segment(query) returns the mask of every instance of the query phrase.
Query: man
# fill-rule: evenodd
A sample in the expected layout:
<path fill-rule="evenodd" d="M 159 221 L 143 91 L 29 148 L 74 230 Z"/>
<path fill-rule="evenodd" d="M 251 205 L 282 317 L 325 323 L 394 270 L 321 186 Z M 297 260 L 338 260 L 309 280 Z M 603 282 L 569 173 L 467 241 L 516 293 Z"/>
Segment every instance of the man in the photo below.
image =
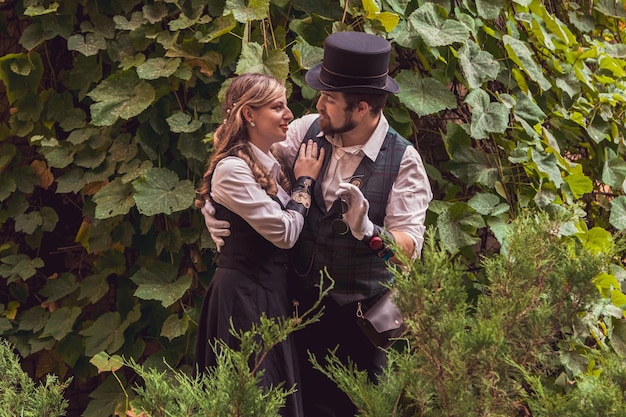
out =
<path fill-rule="evenodd" d="M 399 249 L 415 258 L 422 249 L 425 217 L 432 194 L 422 161 L 415 148 L 390 127 L 382 112 L 388 93 L 399 93 L 399 87 L 388 74 L 388 68 L 391 46 L 384 38 L 360 32 L 340 32 L 329 35 L 325 41 L 323 61 L 306 73 L 306 83 L 321 93 L 317 105 L 318 115 L 308 115 L 290 123 L 286 141 L 274 145 L 275 154 L 288 164 L 292 165 L 301 143 L 309 139 L 316 140 L 325 151 L 325 161 L 314 187 L 308 215 L 301 235 L 291 254 L 300 309 L 305 312 L 317 298 L 320 270 L 326 269 L 336 284 L 324 301 L 325 311 L 320 322 L 309 325 L 295 334 L 300 357 L 301 379 L 305 417 L 352 417 L 357 410 L 346 395 L 331 381 L 312 367 L 308 360 L 308 352 L 313 353 L 321 363 L 326 354 L 337 347 L 336 354 L 345 364 L 350 359 L 360 370 L 367 370 L 373 381 L 385 363 L 386 354 L 371 343 L 357 325 L 357 314 L 372 305 L 388 290 L 384 284 L 393 280 L 387 264 L 393 254 L 387 244 L 394 241 Z M 208 226 L 219 248 L 224 231 L 216 230 L 222 225 L 203 209 Z"/>

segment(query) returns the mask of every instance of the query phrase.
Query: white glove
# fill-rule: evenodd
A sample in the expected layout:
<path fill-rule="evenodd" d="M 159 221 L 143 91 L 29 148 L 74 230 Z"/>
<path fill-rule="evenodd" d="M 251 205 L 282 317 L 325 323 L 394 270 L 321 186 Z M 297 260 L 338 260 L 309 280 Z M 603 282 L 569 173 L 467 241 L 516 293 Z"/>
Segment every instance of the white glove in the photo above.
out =
<path fill-rule="evenodd" d="M 205 224 L 212 238 L 216 245 L 217 251 L 220 252 L 224 242 L 223 237 L 230 236 L 230 223 L 227 221 L 219 220 L 214 217 L 215 213 L 215 208 L 207 198 L 204 207 L 201 208 L 201 212 L 204 218 Z"/>
<path fill-rule="evenodd" d="M 372 221 L 368 217 L 369 204 L 358 187 L 349 183 L 340 183 L 336 195 L 348 204 L 348 210 L 343 214 L 343 219 L 348 225 L 353 236 L 358 240 L 363 240 L 364 236 L 371 236 L 374 230 L 374 226 Z"/>

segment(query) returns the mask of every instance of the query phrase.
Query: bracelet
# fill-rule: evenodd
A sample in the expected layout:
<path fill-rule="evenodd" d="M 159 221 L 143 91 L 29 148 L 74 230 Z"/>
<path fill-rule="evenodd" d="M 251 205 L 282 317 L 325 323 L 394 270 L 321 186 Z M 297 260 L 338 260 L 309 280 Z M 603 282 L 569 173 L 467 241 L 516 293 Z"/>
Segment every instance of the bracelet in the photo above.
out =
<path fill-rule="evenodd" d="M 307 215 L 311 204 L 311 191 L 315 181 L 312 177 L 302 176 L 298 178 L 296 183 L 292 190 L 291 199 L 285 208 L 296 211 L 305 216 Z"/>
<path fill-rule="evenodd" d="M 388 245 L 395 243 L 395 239 L 393 235 L 389 232 L 385 231 L 381 226 L 374 225 L 374 229 L 372 235 L 364 237 L 363 241 L 368 247 L 370 249 L 376 253 L 378 257 L 384 258 L 384 260 L 388 260 L 394 255 L 393 251 Z"/>

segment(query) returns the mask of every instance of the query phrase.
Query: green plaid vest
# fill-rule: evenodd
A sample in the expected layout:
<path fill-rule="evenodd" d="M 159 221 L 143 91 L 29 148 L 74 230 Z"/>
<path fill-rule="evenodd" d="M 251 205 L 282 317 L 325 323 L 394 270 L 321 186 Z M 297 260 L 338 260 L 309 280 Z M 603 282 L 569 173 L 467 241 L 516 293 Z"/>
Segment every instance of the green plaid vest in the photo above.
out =
<path fill-rule="evenodd" d="M 324 136 L 316 137 L 320 131 L 317 119 L 309 129 L 303 141 L 314 140 L 325 149 L 325 160 L 320 174 L 314 186 L 312 203 L 303 230 L 295 247 L 291 252 L 292 264 L 305 290 L 319 283 L 321 270 L 325 268 L 335 284 L 330 296 L 341 305 L 375 296 L 386 289 L 382 284 L 392 281 L 393 275 L 388 269 L 384 259 L 380 258 L 361 241 L 356 240 L 350 232 L 342 236 L 334 233 L 331 224 L 338 216 L 334 210 L 327 211 L 321 188 L 321 184 L 331 158 L 332 146 Z M 360 188 L 369 203 L 369 218 L 375 224 L 383 226 L 388 197 L 398 172 L 406 147 L 413 146 L 390 127 L 375 163 L 368 158 L 364 158 L 355 171 L 354 176 L 359 176 L 361 183 Z"/>

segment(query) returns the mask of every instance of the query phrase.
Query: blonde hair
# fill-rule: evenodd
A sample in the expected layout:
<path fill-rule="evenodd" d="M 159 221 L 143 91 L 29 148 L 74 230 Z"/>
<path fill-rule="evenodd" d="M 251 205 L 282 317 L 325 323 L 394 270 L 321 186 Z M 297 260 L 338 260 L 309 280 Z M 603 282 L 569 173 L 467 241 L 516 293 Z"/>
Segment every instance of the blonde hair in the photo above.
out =
<path fill-rule="evenodd" d="M 209 165 L 203 176 L 202 182 L 199 192 L 199 200 L 196 200 L 196 206 L 202 207 L 209 194 L 211 176 L 217 164 L 223 159 L 229 156 L 237 156 L 246 162 L 260 186 L 271 196 L 276 196 L 278 189 L 276 181 L 269 171 L 259 164 L 252 151 L 247 132 L 247 122 L 243 115 L 243 109 L 247 106 L 254 108 L 259 108 L 276 99 L 282 98 L 285 94 L 285 87 L 283 83 L 270 75 L 255 73 L 247 73 L 234 78 L 226 90 L 222 108 L 225 118 L 223 122 L 216 130 L 213 137 L 214 143 L 214 150 L 209 160 Z M 279 178 L 282 188 L 290 190 L 290 183 L 282 165 Z"/>

